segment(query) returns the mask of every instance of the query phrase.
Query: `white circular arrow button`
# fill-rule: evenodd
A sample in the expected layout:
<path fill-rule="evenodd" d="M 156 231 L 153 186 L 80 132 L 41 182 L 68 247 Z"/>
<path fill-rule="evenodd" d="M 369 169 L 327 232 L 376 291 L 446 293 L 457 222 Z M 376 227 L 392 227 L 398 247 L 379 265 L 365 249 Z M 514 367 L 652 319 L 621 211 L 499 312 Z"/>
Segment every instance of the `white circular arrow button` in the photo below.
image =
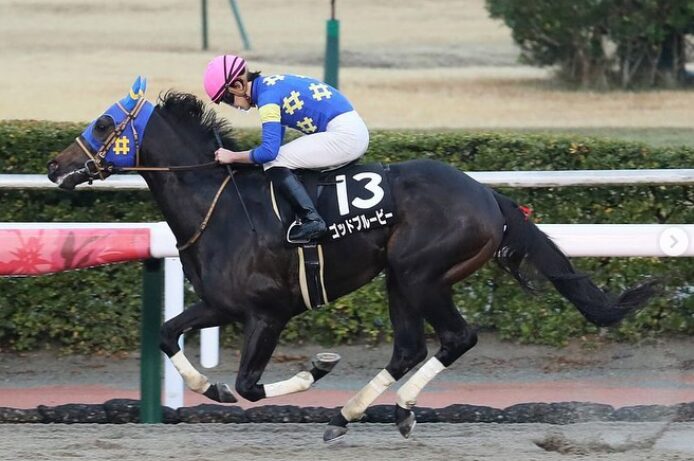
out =
<path fill-rule="evenodd" d="M 660 235 L 659 242 L 660 249 L 668 256 L 673 256 L 673 257 L 682 255 L 687 251 L 689 244 L 689 238 L 685 230 L 677 227 L 672 227 L 664 230 Z"/>

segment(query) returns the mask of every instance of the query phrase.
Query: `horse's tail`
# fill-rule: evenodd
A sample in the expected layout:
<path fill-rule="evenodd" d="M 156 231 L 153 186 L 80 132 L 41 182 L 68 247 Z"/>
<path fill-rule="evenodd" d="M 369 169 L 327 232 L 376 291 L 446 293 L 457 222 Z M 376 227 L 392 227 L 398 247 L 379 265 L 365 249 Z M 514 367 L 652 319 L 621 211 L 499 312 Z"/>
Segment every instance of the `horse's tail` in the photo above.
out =
<path fill-rule="evenodd" d="M 530 282 L 521 272 L 521 264 L 525 261 L 529 262 L 540 274 L 550 281 L 561 294 L 577 307 L 587 320 L 599 326 L 609 326 L 617 323 L 630 313 L 644 306 L 656 292 L 657 280 L 651 280 L 627 290 L 616 298 L 609 296 L 594 284 L 588 276 L 576 272 L 568 259 L 556 245 L 533 223 L 528 218 L 515 202 L 494 191 L 495 198 L 506 220 L 505 233 L 497 255 L 497 260 L 503 269 L 510 273 L 527 289 L 531 289 Z"/>

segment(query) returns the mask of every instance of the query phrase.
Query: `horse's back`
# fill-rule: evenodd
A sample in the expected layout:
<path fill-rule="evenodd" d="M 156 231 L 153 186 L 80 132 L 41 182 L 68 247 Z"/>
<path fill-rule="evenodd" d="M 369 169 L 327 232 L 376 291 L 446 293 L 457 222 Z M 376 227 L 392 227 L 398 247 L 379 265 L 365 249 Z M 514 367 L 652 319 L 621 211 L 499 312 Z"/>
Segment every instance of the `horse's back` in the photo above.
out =
<path fill-rule="evenodd" d="M 414 202 L 425 202 L 437 209 L 443 209 L 451 211 L 471 207 L 478 212 L 474 214 L 490 219 L 501 216 L 498 205 L 490 188 L 480 183 L 467 174 L 452 166 L 437 160 L 423 159 L 417 159 L 389 165 L 391 173 L 389 177 L 396 201 L 402 206 L 404 212 L 408 204 Z"/>
<path fill-rule="evenodd" d="M 447 276 L 457 264 L 484 252 L 484 260 L 488 259 L 487 254 L 495 252 L 501 242 L 505 220 L 491 189 L 481 184 L 468 175 L 447 164 L 431 160 L 414 160 L 391 165 L 389 178 L 398 215 L 398 223 L 393 227 L 388 245 L 388 265 L 400 267 L 402 273 L 415 273 L 424 278 Z"/>

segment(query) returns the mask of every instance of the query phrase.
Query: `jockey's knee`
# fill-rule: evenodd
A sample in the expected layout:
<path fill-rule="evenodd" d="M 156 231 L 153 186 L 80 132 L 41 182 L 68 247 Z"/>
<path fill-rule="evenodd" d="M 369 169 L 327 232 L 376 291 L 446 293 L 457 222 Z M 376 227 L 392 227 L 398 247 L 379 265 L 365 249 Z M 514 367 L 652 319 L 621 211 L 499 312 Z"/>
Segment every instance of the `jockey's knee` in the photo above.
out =
<path fill-rule="evenodd" d="M 257 384 L 257 382 L 249 379 L 244 379 L 237 377 L 236 383 L 235 387 L 238 394 L 248 401 L 255 402 L 262 399 L 266 397 L 264 389 L 262 385 Z"/>

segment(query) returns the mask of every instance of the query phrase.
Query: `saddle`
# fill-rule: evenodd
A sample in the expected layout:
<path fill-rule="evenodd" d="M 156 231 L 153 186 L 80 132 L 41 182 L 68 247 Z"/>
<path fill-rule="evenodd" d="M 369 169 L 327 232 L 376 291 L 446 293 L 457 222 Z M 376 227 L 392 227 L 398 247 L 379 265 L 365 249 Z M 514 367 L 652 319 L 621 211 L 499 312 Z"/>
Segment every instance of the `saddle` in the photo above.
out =
<path fill-rule="evenodd" d="M 388 167 L 379 163 L 359 164 L 355 162 L 339 168 L 326 171 L 304 170 L 293 171 L 302 182 L 328 227 L 328 234 L 319 241 L 296 245 L 300 263 L 300 284 L 305 305 L 310 309 L 326 304 L 328 299 L 323 280 L 323 252 L 322 245 L 360 233 L 391 225 L 396 222 L 396 214 L 388 177 Z M 278 195 L 271 186 L 271 196 L 273 209 L 285 228 L 294 220 L 293 215 L 282 214 L 277 203 Z"/>

